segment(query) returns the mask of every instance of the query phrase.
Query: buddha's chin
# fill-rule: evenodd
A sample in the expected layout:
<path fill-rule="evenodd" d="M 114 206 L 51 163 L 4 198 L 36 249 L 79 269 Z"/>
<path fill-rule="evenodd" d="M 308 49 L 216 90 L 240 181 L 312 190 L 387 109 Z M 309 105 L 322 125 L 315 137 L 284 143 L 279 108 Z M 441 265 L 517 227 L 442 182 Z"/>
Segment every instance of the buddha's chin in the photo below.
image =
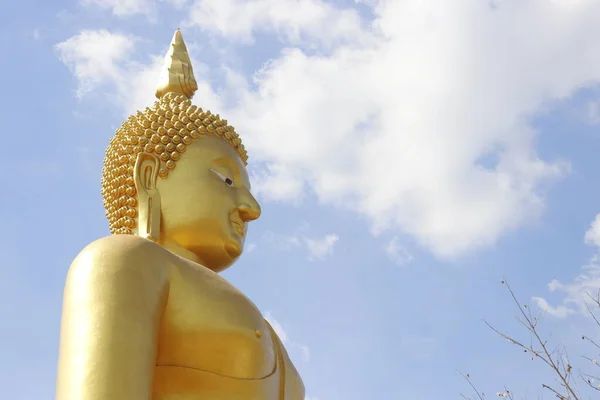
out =
<path fill-rule="evenodd" d="M 225 249 L 230 258 L 233 260 L 237 259 L 242 253 L 243 249 L 242 243 L 240 243 L 240 241 L 233 239 L 229 239 L 225 244 Z"/>

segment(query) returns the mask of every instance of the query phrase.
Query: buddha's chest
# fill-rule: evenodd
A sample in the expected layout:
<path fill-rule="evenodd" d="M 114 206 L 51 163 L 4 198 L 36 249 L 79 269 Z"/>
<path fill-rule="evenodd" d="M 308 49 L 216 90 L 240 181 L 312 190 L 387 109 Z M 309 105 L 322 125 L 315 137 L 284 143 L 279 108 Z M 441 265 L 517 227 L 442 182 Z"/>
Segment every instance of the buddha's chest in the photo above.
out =
<path fill-rule="evenodd" d="M 260 312 L 250 300 L 230 284 L 212 271 L 189 267 L 183 264 L 175 269 L 171 279 L 169 295 L 161 323 L 157 365 L 187 367 L 235 378 L 250 379 L 260 379 L 269 375 L 275 370 L 276 360 L 272 335 Z"/>

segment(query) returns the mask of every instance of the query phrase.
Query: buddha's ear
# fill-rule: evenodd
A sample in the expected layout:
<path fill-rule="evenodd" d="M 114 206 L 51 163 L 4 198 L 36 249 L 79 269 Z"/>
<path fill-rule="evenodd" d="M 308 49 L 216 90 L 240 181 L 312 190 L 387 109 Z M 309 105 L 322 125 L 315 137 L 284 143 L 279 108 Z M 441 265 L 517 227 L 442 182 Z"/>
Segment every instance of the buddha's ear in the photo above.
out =
<path fill-rule="evenodd" d="M 137 192 L 145 191 L 148 192 L 154 192 L 156 189 L 156 185 L 158 178 L 158 174 L 160 166 L 160 159 L 153 154 L 145 152 L 140 152 L 137 156 L 136 162 L 134 167 L 133 176 Z"/>
<path fill-rule="evenodd" d="M 137 154 L 136 162 L 134 167 L 133 176 L 138 199 L 138 210 L 137 235 L 144 238 L 154 241 L 158 241 L 160 233 L 160 195 L 156 186 L 159 174 L 160 162 L 159 158 L 152 154 L 143 152 Z"/>

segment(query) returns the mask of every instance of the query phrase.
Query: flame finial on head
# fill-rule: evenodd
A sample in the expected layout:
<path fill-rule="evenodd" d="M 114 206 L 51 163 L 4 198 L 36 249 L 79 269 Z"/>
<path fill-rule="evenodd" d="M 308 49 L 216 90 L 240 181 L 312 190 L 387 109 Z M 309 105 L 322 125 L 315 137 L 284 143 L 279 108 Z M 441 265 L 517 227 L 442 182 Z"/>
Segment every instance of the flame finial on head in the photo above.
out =
<path fill-rule="evenodd" d="M 179 28 L 173 36 L 169 49 L 166 55 L 163 69 L 160 76 L 158 85 L 155 93 L 157 98 L 161 98 L 166 94 L 170 92 L 180 93 L 191 99 L 198 88 L 193 72 L 192 66 L 187 49 Z"/>

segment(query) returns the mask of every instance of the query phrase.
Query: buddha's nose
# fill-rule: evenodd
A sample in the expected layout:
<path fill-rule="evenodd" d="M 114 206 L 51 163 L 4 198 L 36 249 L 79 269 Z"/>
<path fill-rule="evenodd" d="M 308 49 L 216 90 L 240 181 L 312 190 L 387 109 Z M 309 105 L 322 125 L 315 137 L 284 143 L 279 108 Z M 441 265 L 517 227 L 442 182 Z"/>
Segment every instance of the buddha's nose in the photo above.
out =
<path fill-rule="evenodd" d="M 245 221 L 250 221 L 258 219 L 261 214 L 261 210 L 260 206 L 256 200 L 250 195 L 249 197 L 239 205 L 238 210 L 241 219 Z"/>

